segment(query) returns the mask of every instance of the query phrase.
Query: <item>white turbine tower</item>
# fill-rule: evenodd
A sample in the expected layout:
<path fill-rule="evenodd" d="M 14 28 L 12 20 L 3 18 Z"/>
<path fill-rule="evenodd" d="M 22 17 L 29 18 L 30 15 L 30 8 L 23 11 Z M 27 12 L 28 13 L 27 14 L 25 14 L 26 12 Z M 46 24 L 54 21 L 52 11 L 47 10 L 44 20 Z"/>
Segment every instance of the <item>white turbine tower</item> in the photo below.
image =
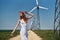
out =
<path fill-rule="evenodd" d="M 36 8 L 37 10 L 37 24 L 39 30 L 40 28 L 40 19 L 39 12 L 39 8 L 47 10 L 49 9 L 38 5 L 38 0 L 36 0 L 36 5 L 30 12 L 30 13 L 34 11 Z"/>

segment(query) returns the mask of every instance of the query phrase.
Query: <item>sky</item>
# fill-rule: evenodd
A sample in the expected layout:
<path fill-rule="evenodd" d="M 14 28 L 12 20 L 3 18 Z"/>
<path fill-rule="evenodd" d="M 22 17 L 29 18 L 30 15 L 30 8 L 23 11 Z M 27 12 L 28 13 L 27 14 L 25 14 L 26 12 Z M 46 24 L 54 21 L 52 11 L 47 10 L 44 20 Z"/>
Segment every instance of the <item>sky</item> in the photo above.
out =
<path fill-rule="evenodd" d="M 36 0 L 0 0 L 0 30 L 9 30 L 14 28 L 19 18 L 19 11 L 28 11 L 29 12 L 32 8 L 36 6 Z M 41 27 L 39 28 L 44 29 L 53 29 L 53 27 L 54 23 L 53 25 L 54 19 L 54 13 L 55 1 L 57 0 L 38 0 L 40 6 L 42 6 L 48 8 L 48 10 L 40 9 L 39 8 L 40 18 L 40 25 Z M 31 13 L 36 14 L 36 10 L 35 10 Z M 29 29 L 29 26 L 31 22 L 32 21 L 29 21 L 28 26 Z M 20 27 L 17 28 L 20 29 Z M 31 18 L 30 20 L 32 20 Z M 35 16 L 36 16 L 36 15 L 35 14 Z"/>

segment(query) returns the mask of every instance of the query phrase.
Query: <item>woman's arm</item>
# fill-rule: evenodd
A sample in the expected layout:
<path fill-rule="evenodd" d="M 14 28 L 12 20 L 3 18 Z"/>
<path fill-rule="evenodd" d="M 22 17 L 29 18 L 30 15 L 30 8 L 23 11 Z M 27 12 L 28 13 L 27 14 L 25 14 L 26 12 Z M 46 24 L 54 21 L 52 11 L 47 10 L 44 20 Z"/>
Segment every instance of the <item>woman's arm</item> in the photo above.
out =
<path fill-rule="evenodd" d="M 12 32 L 11 35 L 11 37 L 19 25 L 20 24 L 20 20 L 19 18 L 18 22 Z"/>
<path fill-rule="evenodd" d="M 27 18 L 29 19 L 33 17 L 33 14 L 28 12 L 26 12 L 24 13 L 31 15 Z"/>

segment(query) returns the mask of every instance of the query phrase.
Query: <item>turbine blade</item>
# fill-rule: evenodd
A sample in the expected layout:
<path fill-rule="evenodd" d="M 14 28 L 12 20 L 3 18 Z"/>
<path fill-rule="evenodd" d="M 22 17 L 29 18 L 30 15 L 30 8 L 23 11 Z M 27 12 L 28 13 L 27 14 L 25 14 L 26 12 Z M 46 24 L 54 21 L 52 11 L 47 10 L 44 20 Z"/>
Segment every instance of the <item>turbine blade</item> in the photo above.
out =
<path fill-rule="evenodd" d="M 38 5 L 38 0 L 36 0 L 36 4 Z"/>
<path fill-rule="evenodd" d="M 49 9 L 41 6 L 38 7 L 44 9 L 48 10 Z"/>
<path fill-rule="evenodd" d="M 38 7 L 34 7 L 30 12 L 30 13 L 37 8 Z"/>

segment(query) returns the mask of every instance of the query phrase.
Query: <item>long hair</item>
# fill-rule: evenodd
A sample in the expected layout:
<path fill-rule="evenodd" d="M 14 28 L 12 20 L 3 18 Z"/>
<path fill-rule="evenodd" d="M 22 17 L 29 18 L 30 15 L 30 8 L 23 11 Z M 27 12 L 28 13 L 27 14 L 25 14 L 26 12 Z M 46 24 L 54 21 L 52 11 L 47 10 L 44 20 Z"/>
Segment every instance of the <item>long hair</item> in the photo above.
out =
<path fill-rule="evenodd" d="M 24 12 L 19 12 L 22 13 L 22 16 L 20 16 L 20 19 L 22 19 L 27 23 L 28 22 L 28 18 L 25 16 Z"/>

